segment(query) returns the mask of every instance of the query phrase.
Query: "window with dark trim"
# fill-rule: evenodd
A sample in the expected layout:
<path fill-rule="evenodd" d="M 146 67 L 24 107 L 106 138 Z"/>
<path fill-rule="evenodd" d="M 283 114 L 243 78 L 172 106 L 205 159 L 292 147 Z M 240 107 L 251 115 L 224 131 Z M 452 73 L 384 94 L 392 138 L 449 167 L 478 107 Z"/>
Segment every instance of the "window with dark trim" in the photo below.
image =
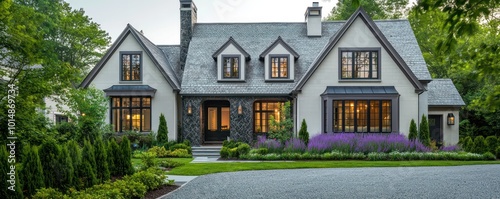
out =
<path fill-rule="evenodd" d="M 284 105 L 284 102 L 280 102 L 276 101 L 272 102 L 264 101 L 258 101 L 254 103 L 254 132 L 257 133 L 267 133 L 269 129 L 269 122 L 272 115 L 278 122 L 280 120 L 281 116 L 281 107 L 285 106 Z"/>
<path fill-rule="evenodd" d="M 388 132 L 392 132 L 392 100 L 332 100 L 332 124 L 333 129 L 331 130 L 327 129 L 327 132 Z"/>
<path fill-rule="evenodd" d="M 141 68 L 142 62 L 141 57 L 142 59 L 141 53 L 137 52 L 138 53 L 135 52 L 131 53 L 121 53 L 121 61 L 120 59 L 121 67 L 121 81 L 140 81 L 141 79 Z"/>
<path fill-rule="evenodd" d="M 379 79 L 380 68 L 379 67 L 380 63 L 379 50 L 341 50 L 340 55 L 341 56 L 340 61 L 341 79 Z"/>
<path fill-rule="evenodd" d="M 239 71 L 240 73 L 240 57 L 238 56 L 223 56 L 222 59 L 222 73 L 223 73 L 222 77 L 226 79 L 238 79 L 240 76 Z"/>
<path fill-rule="evenodd" d="M 56 124 L 60 124 L 64 122 L 68 122 L 68 117 L 64 115 L 62 115 L 56 114 L 55 116 Z"/>
<path fill-rule="evenodd" d="M 271 56 L 270 61 L 271 59 L 271 64 L 270 62 L 271 68 L 270 67 L 271 72 L 271 78 L 288 78 L 289 76 L 289 65 L 288 56 Z"/>
<path fill-rule="evenodd" d="M 111 97 L 111 123 L 115 132 L 136 131 L 144 132 L 151 131 L 151 97 Z"/>

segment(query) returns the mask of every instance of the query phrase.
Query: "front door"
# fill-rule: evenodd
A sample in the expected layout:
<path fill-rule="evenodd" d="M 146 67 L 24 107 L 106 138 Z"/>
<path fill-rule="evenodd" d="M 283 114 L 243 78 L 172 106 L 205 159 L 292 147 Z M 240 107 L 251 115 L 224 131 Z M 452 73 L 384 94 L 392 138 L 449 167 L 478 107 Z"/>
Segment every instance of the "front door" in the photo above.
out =
<path fill-rule="evenodd" d="M 429 115 L 429 127 L 431 139 L 432 140 L 436 141 L 436 146 L 440 147 L 441 146 L 443 141 L 442 128 L 442 115 Z"/>
<path fill-rule="evenodd" d="M 228 101 L 207 101 L 204 103 L 205 133 L 205 141 L 225 141 L 230 134 L 230 105 Z"/>

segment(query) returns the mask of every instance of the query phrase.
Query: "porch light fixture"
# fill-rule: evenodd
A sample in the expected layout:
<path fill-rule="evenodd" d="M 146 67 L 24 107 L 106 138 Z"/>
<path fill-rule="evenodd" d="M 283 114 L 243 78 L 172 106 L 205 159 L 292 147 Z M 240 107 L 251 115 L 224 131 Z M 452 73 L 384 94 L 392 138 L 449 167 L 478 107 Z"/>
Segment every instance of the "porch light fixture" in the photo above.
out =
<path fill-rule="evenodd" d="M 238 110 L 238 115 L 242 115 L 243 113 L 242 107 L 240 103 L 237 110 Z"/>
<path fill-rule="evenodd" d="M 188 104 L 187 113 L 188 115 L 192 115 L 192 108 L 191 103 Z"/>
<path fill-rule="evenodd" d="M 455 118 L 453 114 L 454 113 L 448 113 L 447 120 L 447 124 L 450 125 L 454 125 L 455 123 Z"/>

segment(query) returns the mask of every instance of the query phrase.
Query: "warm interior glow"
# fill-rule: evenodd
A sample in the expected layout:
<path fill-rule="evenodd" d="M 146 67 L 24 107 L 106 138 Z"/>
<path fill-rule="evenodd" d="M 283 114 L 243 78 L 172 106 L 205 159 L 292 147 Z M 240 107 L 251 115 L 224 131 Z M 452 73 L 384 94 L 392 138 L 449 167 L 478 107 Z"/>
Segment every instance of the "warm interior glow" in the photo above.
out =
<path fill-rule="evenodd" d="M 221 110 L 221 130 L 229 130 L 230 128 L 230 108 L 228 107 L 222 107 Z"/>

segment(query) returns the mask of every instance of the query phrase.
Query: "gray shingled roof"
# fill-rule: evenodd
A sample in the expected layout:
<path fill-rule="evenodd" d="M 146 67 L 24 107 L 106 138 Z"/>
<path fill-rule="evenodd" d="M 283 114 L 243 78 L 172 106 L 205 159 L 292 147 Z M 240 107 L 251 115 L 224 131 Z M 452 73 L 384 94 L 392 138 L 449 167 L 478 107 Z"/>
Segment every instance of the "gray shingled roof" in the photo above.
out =
<path fill-rule="evenodd" d="M 194 27 L 194 32 L 190 45 L 180 93 L 186 95 L 209 95 L 214 94 L 221 95 L 244 94 L 264 94 L 285 95 L 290 93 L 311 64 L 331 38 L 345 23 L 345 21 L 322 22 L 323 37 L 306 37 L 306 23 L 197 23 Z M 375 21 L 375 23 L 404 60 L 419 80 L 427 80 L 431 78 L 420 50 L 409 23 L 407 20 L 387 20 L 383 21 Z M 259 55 L 277 39 L 280 35 L 284 41 L 301 56 L 295 63 L 295 78 L 293 82 L 265 82 L 264 75 L 264 62 L 258 59 Z M 249 53 L 252 58 L 246 65 L 246 82 L 218 82 L 216 63 L 212 58 L 212 54 L 220 48 L 231 36 Z"/>
<path fill-rule="evenodd" d="M 433 79 L 428 85 L 428 105 L 431 106 L 465 106 L 465 104 L 456 88 L 451 79 Z"/>
<path fill-rule="evenodd" d="M 132 30 L 134 30 L 138 36 L 138 38 L 145 46 L 151 53 L 153 57 L 153 59 L 157 61 L 160 66 L 161 66 L 176 88 L 180 88 L 181 86 L 179 79 L 177 76 L 177 74 L 172 67 L 170 63 L 164 53 L 159 47 L 154 44 L 141 33 L 131 26 L 130 26 Z"/>
<path fill-rule="evenodd" d="M 180 45 L 158 45 L 158 48 L 163 51 L 164 55 L 167 59 L 175 72 L 177 74 L 177 78 L 181 81 L 182 81 L 182 72 L 180 64 Z"/>

